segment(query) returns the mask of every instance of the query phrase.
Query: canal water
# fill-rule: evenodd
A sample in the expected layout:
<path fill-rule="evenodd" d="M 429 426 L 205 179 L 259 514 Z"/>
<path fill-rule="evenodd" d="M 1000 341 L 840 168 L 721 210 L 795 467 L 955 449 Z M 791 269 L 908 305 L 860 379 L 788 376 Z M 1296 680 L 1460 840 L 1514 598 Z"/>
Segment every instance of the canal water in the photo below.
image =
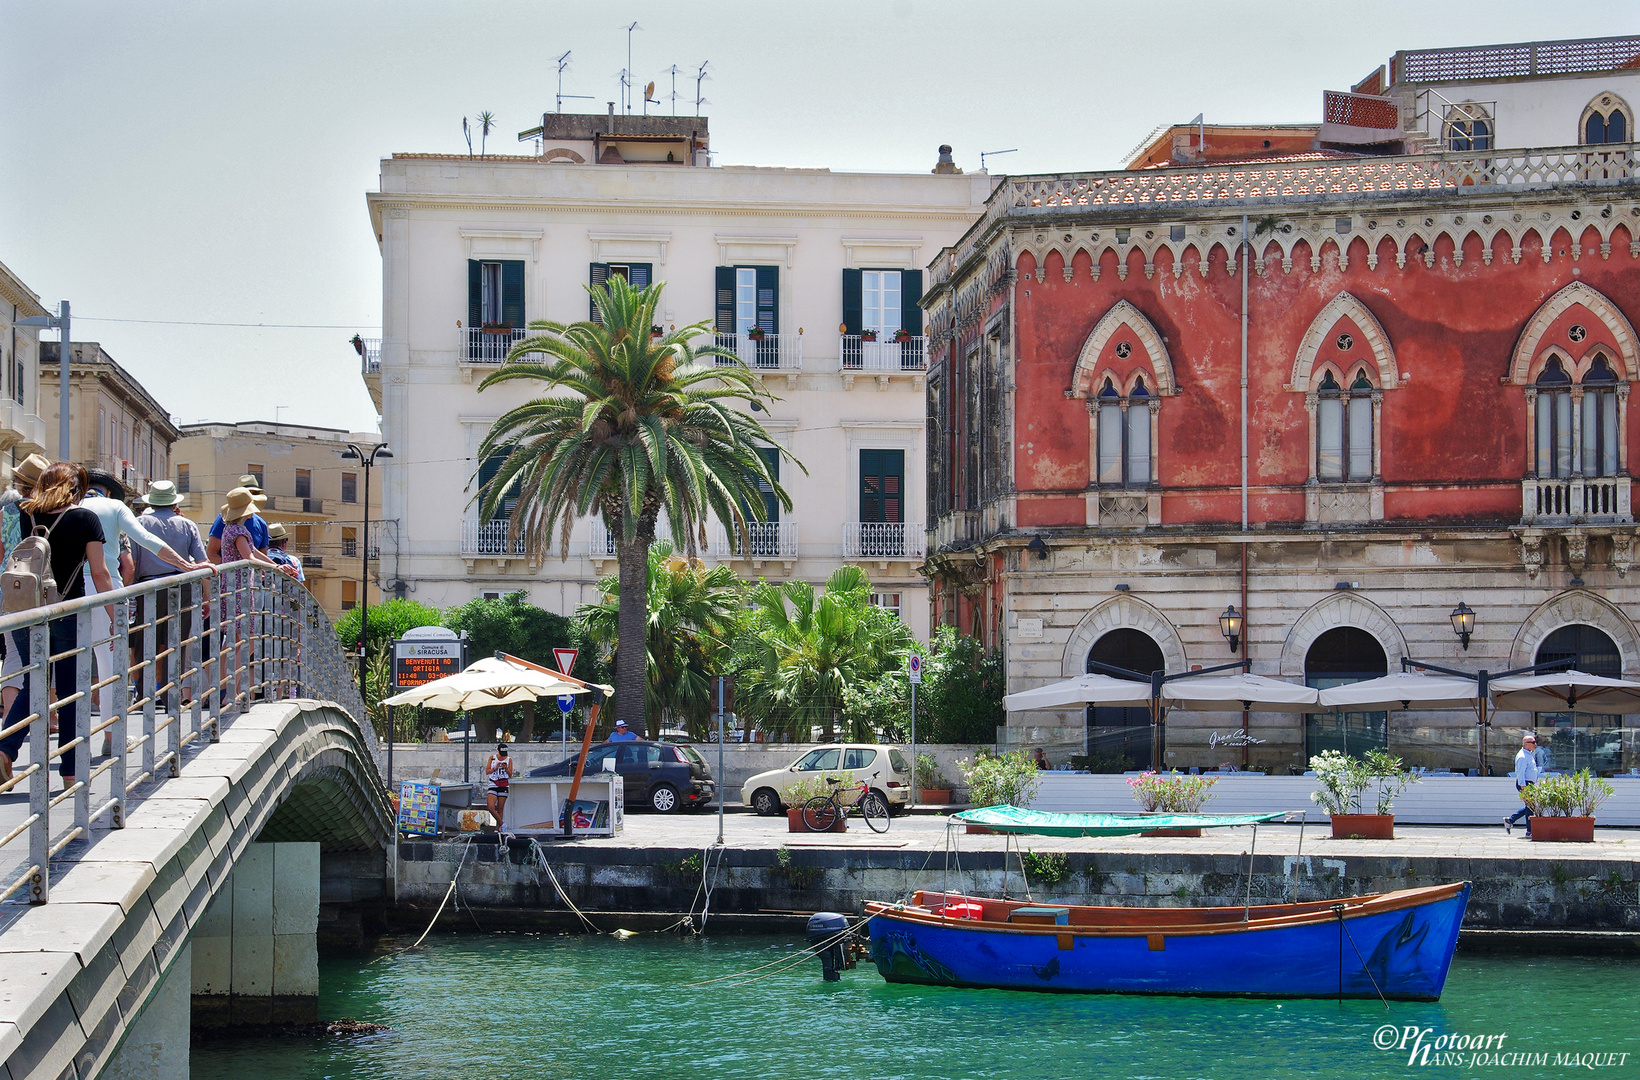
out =
<path fill-rule="evenodd" d="M 889 986 L 867 965 L 845 973 L 840 984 L 824 984 L 815 960 L 783 967 L 802 948 L 797 937 L 727 936 L 691 941 L 652 934 L 630 938 L 497 934 L 433 938 L 420 950 L 392 954 L 390 941 L 379 958 L 322 962 L 320 1016 L 384 1023 L 391 1033 L 354 1039 L 332 1037 L 196 1041 L 191 1061 L 194 1080 L 404 1080 L 422 1077 L 522 1080 L 573 1078 L 760 1080 L 835 1078 L 897 1080 L 1294 1078 L 1508 1075 L 1514 1077 L 1640 1074 L 1640 962 L 1594 958 L 1459 955 L 1439 1003 L 1286 1001 L 1057 995 Z M 1471 1059 L 1472 1046 L 1454 1052 L 1463 1062 L 1441 1061 L 1441 1036 L 1507 1053 L 1543 1054 L 1542 1064 Z M 1407 1062 L 1420 1044 L 1406 1029 L 1423 1030 L 1428 1062 Z M 1571 1055 L 1627 1055 L 1626 1063 L 1607 1065 L 1604 1059 Z M 700 986 L 701 981 L 743 972 L 753 973 Z"/>

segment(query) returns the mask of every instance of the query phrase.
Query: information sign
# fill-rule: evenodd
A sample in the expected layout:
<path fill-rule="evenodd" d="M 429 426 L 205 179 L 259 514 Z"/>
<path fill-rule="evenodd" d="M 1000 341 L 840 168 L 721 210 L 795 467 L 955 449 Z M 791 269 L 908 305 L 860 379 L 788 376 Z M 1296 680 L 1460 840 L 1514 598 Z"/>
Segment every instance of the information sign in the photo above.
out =
<path fill-rule="evenodd" d="M 401 782 L 398 818 L 398 828 L 402 833 L 420 836 L 437 836 L 439 828 L 438 822 L 440 795 L 438 785 L 430 781 L 418 780 L 406 780 Z"/>
<path fill-rule="evenodd" d="M 399 639 L 394 642 L 394 683 L 397 690 L 406 690 L 460 672 L 463 665 L 463 643 L 459 639 L 443 640 L 423 640 Z"/>

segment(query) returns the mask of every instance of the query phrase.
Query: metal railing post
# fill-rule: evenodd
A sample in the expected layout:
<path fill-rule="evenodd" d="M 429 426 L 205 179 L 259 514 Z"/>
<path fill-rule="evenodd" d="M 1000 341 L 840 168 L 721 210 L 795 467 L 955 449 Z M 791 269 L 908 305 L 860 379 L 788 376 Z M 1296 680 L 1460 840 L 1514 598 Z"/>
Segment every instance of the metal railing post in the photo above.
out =
<path fill-rule="evenodd" d="M 78 786 L 73 798 L 75 826 L 81 830 L 81 838 L 88 841 L 90 829 L 90 775 L 91 742 L 90 733 L 91 707 L 96 696 L 92 690 L 95 669 L 94 664 L 93 621 L 91 609 L 85 608 L 77 614 L 73 659 L 75 669 L 73 738 L 77 741 L 73 751 L 75 759 L 74 780 Z"/>
<path fill-rule="evenodd" d="M 42 622 L 28 628 L 28 661 L 31 667 L 28 679 L 30 713 L 34 715 L 30 730 L 30 761 L 36 770 L 30 778 L 29 795 L 29 813 L 35 820 L 30 828 L 29 859 L 34 869 L 29 891 L 31 903 L 45 903 L 49 900 L 50 796 L 50 680 L 52 673 L 49 642 L 49 623 Z"/>
<path fill-rule="evenodd" d="M 142 745 L 140 759 L 140 777 L 151 780 L 155 769 L 156 701 L 160 685 L 158 671 L 157 647 L 162 640 L 158 625 L 159 615 L 159 599 L 162 593 L 168 597 L 169 625 L 176 620 L 175 587 L 162 590 L 157 588 L 143 598 L 143 624 L 140 632 L 139 659 L 143 666 L 140 682 L 142 702 Z M 168 673 L 176 668 L 174 649 L 168 657 Z"/>
<path fill-rule="evenodd" d="M 107 728 L 110 751 L 110 797 L 112 803 L 110 825 L 114 828 L 123 828 L 126 803 L 128 724 L 130 703 L 129 602 L 123 599 L 112 602 L 113 614 L 111 621 L 111 654 L 114 658 L 108 677 L 113 678 L 112 695 L 104 695 L 104 700 L 111 700 L 115 714 L 112 727 Z M 104 717 L 101 721 L 106 724 L 110 718 Z"/>
<path fill-rule="evenodd" d="M 195 731 L 199 727 L 207 684 L 206 654 L 209 630 L 206 628 L 216 621 L 210 617 L 210 608 L 213 576 L 188 586 L 184 594 L 193 611 L 194 623 L 190 641 L 183 646 L 182 677 L 191 679 L 193 690 L 191 703 L 185 707 L 179 706 L 169 727 L 171 735 L 167 745 L 171 755 L 170 775 L 174 777 L 180 773 L 181 739 L 185 716 L 189 718 L 189 727 Z"/>

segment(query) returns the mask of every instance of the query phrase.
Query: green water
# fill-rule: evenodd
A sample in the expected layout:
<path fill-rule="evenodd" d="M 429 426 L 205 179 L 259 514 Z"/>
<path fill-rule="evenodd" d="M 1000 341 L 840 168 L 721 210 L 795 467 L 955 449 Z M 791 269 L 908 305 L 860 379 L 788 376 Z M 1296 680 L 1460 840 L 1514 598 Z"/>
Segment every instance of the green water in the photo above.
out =
<path fill-rule="evenodd" d="M 1072 996 L 889 986 L 868 965 L 845 973 L 841 984 L 823 984 L 816 960 L 749 982 L 735 978 L 704 987 L 686 984 L 755 968 L 794 954 L 797 938 L 726 936 L 698 942 L 650 935 L 628 939 L 501 934 L 430 939 L 428 947 L 378 960 L 326 961 L 321 967 L 321 1015 L 386 1023 L 393 1032 L 369 1038 L 245 1040 L 194 1046 L 194 1080 L 288 1080 L 462 1077 L 474 1080 L 540 1080 L 544 1078 L 667 1078 L 985 1080 L 992 1078 L 1328 1078 L 1335 1077 L 1640 1075 L 1640 963 L 1588 958 L 1459 956 L 1439 1004 L 1338 1002 Z M 1542 1066 L 1442 1064 L 1407 1067 L 1407 1052 L 1374 1048 L 1374 1033 L 1385 1024 L 1433 1029 L 1426 1043 L 1441 1035 L 1506 1036 L 1502 1050 L 1547 1054 Z M 1626 1064 L 1589 1069 L 1554 1064 L 1556 1054 L 1628 1053 Z"/>

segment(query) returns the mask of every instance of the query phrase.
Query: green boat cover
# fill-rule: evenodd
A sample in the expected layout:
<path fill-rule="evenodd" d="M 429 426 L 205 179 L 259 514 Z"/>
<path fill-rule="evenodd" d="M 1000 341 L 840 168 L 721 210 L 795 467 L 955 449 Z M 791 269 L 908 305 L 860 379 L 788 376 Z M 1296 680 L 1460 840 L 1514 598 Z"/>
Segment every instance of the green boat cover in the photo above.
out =
<path fill-rule="evenodd" d="M 1133 835 L 1160 829 L 1217 828 L 1255 825 L 1285 818 L 1286 812 L 1237 815 L 1142 813 L 1119 814 L 1101 813 L 1069 813 L 1032 810 L 1008 805 L 998 805 L 963 811 L 952 815 L 952 820 L 1008 833 L 1055 836 L 1110 836 Z"/>

